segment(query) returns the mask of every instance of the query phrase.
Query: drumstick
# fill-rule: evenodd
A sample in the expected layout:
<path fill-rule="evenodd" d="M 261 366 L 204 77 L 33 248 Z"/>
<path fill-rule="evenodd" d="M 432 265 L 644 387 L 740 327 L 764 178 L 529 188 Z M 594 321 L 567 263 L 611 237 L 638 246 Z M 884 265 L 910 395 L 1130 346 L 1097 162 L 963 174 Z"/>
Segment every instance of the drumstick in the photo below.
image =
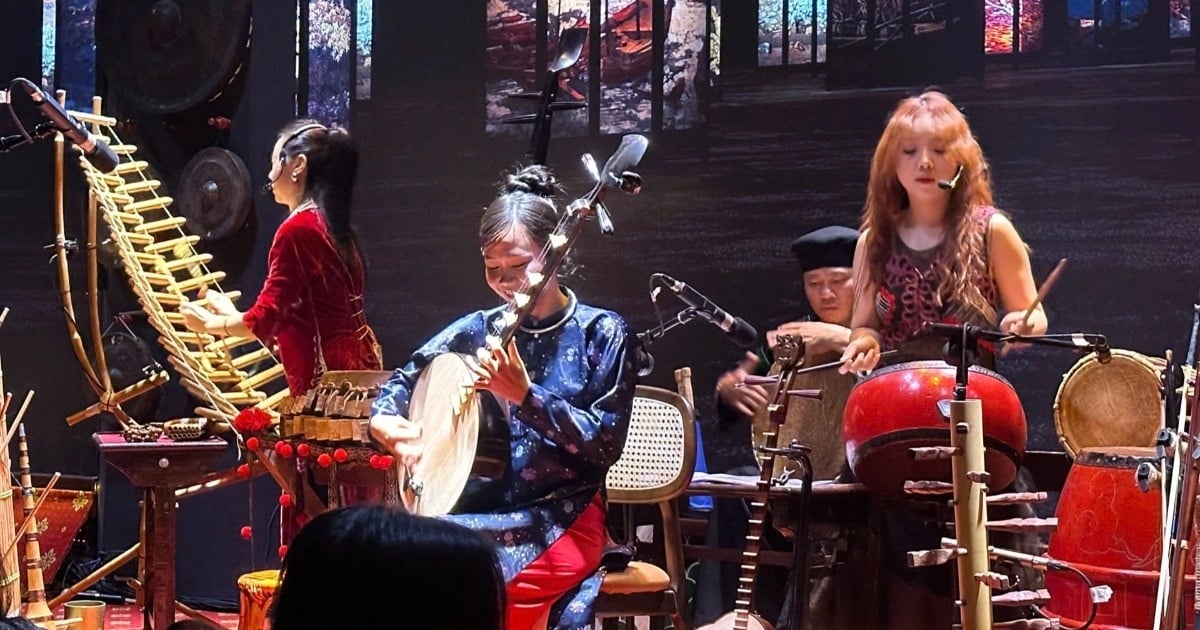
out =
<path fill-rule="evenodd" d="M 1027 309 L 1022 319 L 1022 325 L 1026 325 L 1034 310 L 1038 307 L 1053 285 L 1054 285 L 1066 264 L 1067 258 L 1062 258 L 1047 276 L 1037 293 L 1034 300 Z"/>
<path fill-rule="evenodd" d="M 1021 320 L 1022 326 L 1027 325 L 1029 319 L 1034 311 L 1039 305 L 1057 280 L 1067 262 L 1067 258 L 1062 258 L 1047 276 L 1037 293 L 1034 300 L 1026 310 Z M 1006 344 L 998 353 L 998 357 L 1006 357 L 1012 346 Z"/>
<path fill-rule="evenodd" d="M 748 375 L 736 386 L 749 385 L 768 385 L 778 383 L 778 377 L 772 376 L 766 376 Z M 796 375 L 823 370 L 841 366 L 843 362 L 839 360 L 795 370 L 794 375 Z M 897 354 L 898 350 L 893 349 L 880 353 L 879 358 L 882 359 Z"/>

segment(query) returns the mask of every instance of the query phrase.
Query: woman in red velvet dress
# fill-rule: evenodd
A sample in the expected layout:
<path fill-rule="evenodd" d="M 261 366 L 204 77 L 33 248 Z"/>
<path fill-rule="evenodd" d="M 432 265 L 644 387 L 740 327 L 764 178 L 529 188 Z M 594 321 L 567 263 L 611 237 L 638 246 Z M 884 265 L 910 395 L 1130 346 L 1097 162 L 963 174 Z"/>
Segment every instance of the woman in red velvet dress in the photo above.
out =
<path fill-rule="evenodd" d="M 267 345 L 276 347 L 292 395 L 301 395 L 317 384 L 320 375 L 329 370 L 381 370 L 379 346 L 364 314 L 364 262 L 350 220 L 352 192 L 358 164 L 357 148 L 346 131 L 304 119 L 287 124 L 280 132 L 272 153 L 274 157 L 269 177 L 275 200 L 290 210 L 276 232 L 268 256 L 268 275 L 252 308 L 241 313 L 223 293 L 207 291 L 208 310 L 187 303 L 181 308 L 189 330 L 217 335 L 254 336 Z"/>

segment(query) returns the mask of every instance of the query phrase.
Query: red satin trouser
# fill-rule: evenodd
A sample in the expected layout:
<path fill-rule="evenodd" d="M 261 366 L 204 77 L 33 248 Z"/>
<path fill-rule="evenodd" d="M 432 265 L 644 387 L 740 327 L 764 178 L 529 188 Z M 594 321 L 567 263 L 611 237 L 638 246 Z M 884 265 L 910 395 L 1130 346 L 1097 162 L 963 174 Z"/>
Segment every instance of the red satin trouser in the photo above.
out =
<path fill-rule="evenodd" d="M 515 576 L 507 585 L 507 630 L 525 630 L 533 628 L 548 615 L 551 608 L 561 595 L 576 586 L 598 569 L 606 537 L 604 503 L 598 494 L 571 527 L 544 552 Z"/>

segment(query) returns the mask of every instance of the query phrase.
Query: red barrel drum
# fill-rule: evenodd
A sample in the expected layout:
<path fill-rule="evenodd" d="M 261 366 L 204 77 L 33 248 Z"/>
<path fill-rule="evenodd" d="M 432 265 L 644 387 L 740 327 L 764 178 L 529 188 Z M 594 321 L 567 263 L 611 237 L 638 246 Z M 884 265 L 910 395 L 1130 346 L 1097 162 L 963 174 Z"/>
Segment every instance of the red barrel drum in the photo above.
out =
<path fill-rule="evenodd" d="M 1048 553 L 1053 558 L 1067 562 L 1086 574 L 1095 586 L 1106 585 L 1113 589 L 1112 599 L 1098 605 L 1096 618 L 1090 627 L 1095 629 L 1152 628 L 1159 573 L 1161 550 L 1162 495 L 1157 487 L 1143 494 L 1136 481 L 1136 469 L 1141 462 L 1153 461 L 1155 449 L 1146 447 L 1104 447 L 1080 449 L 1067 477 L 1057 506 L 1058 528 L 1050 537 Z M 1045 609 L 1047 613 L 1076 628 L 1089 617 L 1091 604 L 1086 584 L 1070 571 L 1051 571 L 1046 574 L 1046 585 L 1052 599 Z M 1188 551 L 1186 591 L 1183 601 L 1187 614 L 1187 627 L 1191 629 L 1194 617 L 1194 561 Z"/>
<path fill-rule="evenodd" d="M 905 480 L 951 480 L 950 460 L 916 461 L 909 454 L 910 447 L 950 446 L 950 424 L 941 414 L 937 402 L 952 399 L 956 380 L 956 368 L 940 361 L 919 361 L 893 365 L 875 371 L 851 389 L 843 417 L 843 436 L 848 460 L 856 477 L 875 492 L 901 496 Z M 1027 430 L 1025 414 L 1015 391 L 1009 382 L 993 371 L 974 366 L 969 369 L 967 398 L 982 400 L 986 468 L 991 475 L 989 486 L 993 490 L 1005 487 L 1013 481 L 1025 451 Z"/>

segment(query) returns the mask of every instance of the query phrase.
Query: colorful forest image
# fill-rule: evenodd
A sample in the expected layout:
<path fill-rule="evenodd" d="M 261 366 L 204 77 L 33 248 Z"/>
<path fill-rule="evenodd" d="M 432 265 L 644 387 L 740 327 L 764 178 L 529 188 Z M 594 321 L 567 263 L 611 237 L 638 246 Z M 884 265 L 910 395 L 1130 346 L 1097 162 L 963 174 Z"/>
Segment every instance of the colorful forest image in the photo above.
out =
<path fill-rule="evenodd" d="M 1013 0 L 987 0 L 985 7 L 985 26 L 984 49 L 986 54 L 1011 54 L 1014 49 L 1014 12 L 1015 8 Z M 1024 53 L 1041 51 L 1042 47 L 1042 37 L 1044 20 L 1042 0 L 1024 0 L 1020 2 L 1019 31 L 1019 50 Z"/>
<path fill-rule="evenodd" d="M 1191 0 L 1170 0 L 1170 37 L 1174 39 L 1185 39 L 1191 36 L 1190 21 L 1190 16 Z"/>

